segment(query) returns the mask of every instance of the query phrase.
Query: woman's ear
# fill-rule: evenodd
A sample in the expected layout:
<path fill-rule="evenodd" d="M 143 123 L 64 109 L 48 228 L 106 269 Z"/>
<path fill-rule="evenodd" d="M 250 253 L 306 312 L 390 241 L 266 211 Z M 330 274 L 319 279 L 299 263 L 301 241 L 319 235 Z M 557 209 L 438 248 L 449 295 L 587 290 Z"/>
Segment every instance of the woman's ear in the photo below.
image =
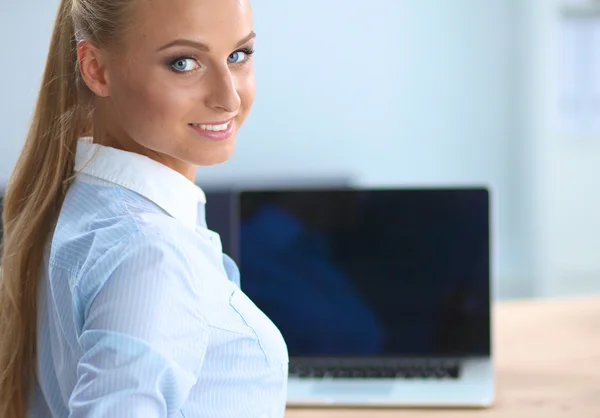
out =
<path fill-rule="evenodd" d="M 108 80 L 106 69 L 106 54 L 89 41 L 79 41 L 77 45 L 77 57 L 80 71 L 83 81 L 86 85 L 97 97 L 109 97 Z"/>

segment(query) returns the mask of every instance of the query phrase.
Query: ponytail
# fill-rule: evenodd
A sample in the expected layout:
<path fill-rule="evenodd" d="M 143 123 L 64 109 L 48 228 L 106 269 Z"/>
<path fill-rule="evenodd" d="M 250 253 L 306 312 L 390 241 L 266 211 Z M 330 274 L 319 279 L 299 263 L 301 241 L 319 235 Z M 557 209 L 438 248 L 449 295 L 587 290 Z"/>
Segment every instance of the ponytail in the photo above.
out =
<path fill-rule="evenodd" d="M 34 379 L 37 316 L 36 309 L 37 287 L 43 261 L 44 251 L 56 220 L 68 186 L 68 180 L 72 175 L 76 142 L 88 123 L 87 113 L 78 79 L 75 33 L 72 16 L 73 0 L 62 0 L 57 15 L 42 83 L 30 128 L 22 151 L 8 185 L 4 202 L 4 242 L 1 255 L 0 286 L 0 418 L 24 418 L 27 412 L 28 395 Z"/>

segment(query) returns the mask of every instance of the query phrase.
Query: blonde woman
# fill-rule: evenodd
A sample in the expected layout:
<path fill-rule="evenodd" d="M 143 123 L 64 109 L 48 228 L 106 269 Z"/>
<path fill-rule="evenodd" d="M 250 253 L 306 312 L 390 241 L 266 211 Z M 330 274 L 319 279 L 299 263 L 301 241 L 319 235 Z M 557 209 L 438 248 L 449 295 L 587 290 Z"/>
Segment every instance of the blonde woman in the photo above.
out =
<path fill-rule="evenodd" d="M 197 166 L 221 163 L 233 152 L 236 134 L 248 115 L 255 93 L 252 55 L 254 38 L 251 10 L 247 0 L 61 0 L 41 88 L 31 128 L 6 193 L 0 298 L 0 416 L 4 418 L 41 417 L 280 417 L 284 415 L 288 357 L 286 346 L 278 330 L 238 287 L 238 269 L 221 251 L 219 236 L 207 229 L 204 218 L 205 195 L 193 182 Z"/>

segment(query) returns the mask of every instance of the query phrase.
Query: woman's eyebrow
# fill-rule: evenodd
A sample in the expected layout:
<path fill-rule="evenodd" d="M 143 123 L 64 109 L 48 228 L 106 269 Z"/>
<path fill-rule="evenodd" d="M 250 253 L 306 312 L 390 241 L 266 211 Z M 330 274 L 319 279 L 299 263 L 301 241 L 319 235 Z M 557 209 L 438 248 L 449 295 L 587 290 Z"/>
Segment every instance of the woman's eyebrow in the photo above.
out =
<path fill-rule="evenodd" d="M 208 52 L 210 49 L 207 45 L 201 42 L 196 41 L 189 39 L 177 39 L 163 46 L 158 49 L 159 52 L 174 46 L 186 46 L 194 48 L 200 50 Z M 239 47 L 256 37 L 255 31 L 251 31 L 250 33 L 243 38 L 237 43 L 236 47 Z"/>

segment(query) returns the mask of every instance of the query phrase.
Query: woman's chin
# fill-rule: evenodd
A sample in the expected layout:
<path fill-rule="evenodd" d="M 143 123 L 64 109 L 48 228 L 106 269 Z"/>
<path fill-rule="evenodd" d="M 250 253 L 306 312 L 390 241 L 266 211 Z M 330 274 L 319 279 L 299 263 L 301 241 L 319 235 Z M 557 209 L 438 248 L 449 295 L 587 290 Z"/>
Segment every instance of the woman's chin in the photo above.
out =
<path fill-rule="evenodd" d="M 211 166 L 218 165 L 224 163 L 231 158 L 234 150 L 234 140 L 229 144 L 219 144 L 221 145 L 218 149 L 204 150 L 198 153 L 199 155 L 191 161 L 194 164 L 200 166 Z"/>

